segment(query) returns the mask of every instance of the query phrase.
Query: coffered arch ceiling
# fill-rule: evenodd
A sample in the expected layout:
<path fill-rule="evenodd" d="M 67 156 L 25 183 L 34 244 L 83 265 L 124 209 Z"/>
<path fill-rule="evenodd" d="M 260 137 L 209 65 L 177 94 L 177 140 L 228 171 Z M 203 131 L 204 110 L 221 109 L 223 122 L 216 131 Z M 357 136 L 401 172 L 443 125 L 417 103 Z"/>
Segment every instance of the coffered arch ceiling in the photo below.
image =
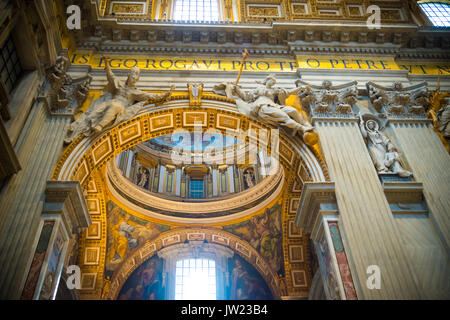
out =
<path fill-rule="evenodd" d="M 124 197 L 118 197 L 118 192 L 113 186 L 114 182 L 121 182 L 111 178 L 111 171 L 108 167 L 117 155 L 145 141 L 173 133 L 177 129 L 193 130 L 193 126 L 187 120 L 186 114 L 203 116 L 205 120 L 203 129 L 212 128 L 226 134 L 232 131 L 246 131 L 251 128 L 257 130 L 264 129 L 270 131 L 270 127 L 257 121 L 250 120 L 238 112 L 234 103 L 220 96 L 208 95 L 203 99 L 200 107 L 189 107 L 188 94 L 174 96 L 171 100 L 161 105 L 148 105 L 135 117 L 108 130 L 99 136 L 90 138 L 80 136 L 64 150 L 53 172 L 52 179 L 65 181 L 76 180 L 80 182 L 84 190 L 88 206 L 92 219 L 98 226 L 98 238 L 86 237 L 89 231 L 85 231 L 79 245 L 79 258 L 83 273 L 94 277 L 94 285 L 88 290 L 83 290 L 82 295 L 87 298 L 100 297 L 104 281 L 107 249 L 107 202 L 111 201 L 123 210 L 143 220 L 166 225 L 176 229 L 180 227 L 214 227 L 218 229 L 247 220 L 251 217 L 264 213 L 264 209 L 275 204 L 281 205 L 281 218 L 283 241 L 285 280 L 289 289 L 306 298 L 309 284 L 311 280 L 308 274 L 308 249 L 303 249 L 304 261 L 301 285 L 296 287 L 293 279 L 299 273 L 293 274 L 295 267 L 289 263 L 289 243 L 298 241 L 299 237 L 289 238 L 296 209 L 304 181 L 313 181 L 322 182 L 328 180 L 328 174 L 318 146 L 309 147 L 299 138 L 290 136 L 280 129 L 279 146 L 280 171 L 265 183 L 261 183 L 261 194 L 270 193 L 268 197 L 259 199 L 258 205 L 251 207 L 245 206 L 246 202 L 240 207 L 231 201 L 231 205 L 236 207 L 233 214 L 203 219 L 157 215 Z M 273 279 L 265 278 L 272 290 L 280 284 Z M 91 262 L 89 256 L 94 247 L 96 254 L 95 262 Z M 130 262 L 131 257 L 127 257 L 122 266 Z M 250 260 L 257 270 L 261 271 L 254 261 Z M 223 212 L 228 209 L 224 203 Z M 232 199 L 240 199 L 238 194 Z M 164 210 L 169 209 L 170 203 Z M 118 274 L 116 270 L 114 277 Z"/>

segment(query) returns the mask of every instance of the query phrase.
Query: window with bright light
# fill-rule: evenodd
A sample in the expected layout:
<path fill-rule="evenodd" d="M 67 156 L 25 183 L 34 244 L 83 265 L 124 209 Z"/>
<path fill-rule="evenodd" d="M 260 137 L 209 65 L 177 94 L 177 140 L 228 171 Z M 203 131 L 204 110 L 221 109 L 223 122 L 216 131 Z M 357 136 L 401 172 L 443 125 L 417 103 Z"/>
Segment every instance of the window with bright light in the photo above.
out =
<path fill-rule="evenodd" d="M 418 2 L 421 8 L 431 21 L 434 26 L 445 27 L 450 27 L 450 5 L 448 4 L 436 2 L 424 2 L 422 3 Z"/>
<path fill-rule="evenodd" d="M 200 199 L 204 198 L 204 181 L 199 179 L 191 179 L 190 182 L 190 198 L 195 199 Z"/>
<path fill-rule="evenodd" d="M 182 260 L 177 260 L 176 267 L 175 300 L 216 300 L 216 266 L 214 260 L 204 259 L 186 259 Z"/>
<path fill-rule="evenodd" d="M 219 9 L 218 0 L 175 0 L 174 13 L 173 20 L 196 21 L 219 21 Z"/>

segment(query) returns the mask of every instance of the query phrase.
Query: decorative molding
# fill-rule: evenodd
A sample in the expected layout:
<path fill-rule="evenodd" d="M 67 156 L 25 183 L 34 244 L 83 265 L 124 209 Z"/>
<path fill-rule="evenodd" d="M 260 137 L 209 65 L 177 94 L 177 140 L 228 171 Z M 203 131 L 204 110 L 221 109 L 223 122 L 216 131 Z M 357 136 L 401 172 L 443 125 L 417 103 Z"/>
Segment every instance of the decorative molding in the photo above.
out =
<path fill-rule="evenodd" d="M 370 81 L 366 85 L 369 97 L 375 110 L 389 119 L 404 118 L 426 118 L 426 112 L 430 107 L 429 94 L 426 81 L 421 83 L 407 87 L 403 87 L 402 83 L 398 82 L 394 83 L 391 87 L 385 87 Z"/>
<path fill-rule="evenodd" d="M 307 233 L 311 234 L 318 220 L 319 212 L 324 209 L 328 210 L 332 208 L 336 211 L 336 204 L 335 187 L 334 182 L 304 182 L 303 191 L 300 200 L 300 202 L 295 219 L 295 224 Z M 322 204 L 331 204 L 330 208 L 325 208 Z"/>
<path fill-rule="evenodd" d="M 321 86 L 314 85 L 300 79 L 296 81 L 297 87 L 304 85 L 298 93 L 302 106 L 311 118 L 328 118 L 332 117 L 343 118 L 350 118 L 354 117 L 353 108 L 357 101 L 358 94 L 357 81 L 351 82 L 336 86 L 333 86 L 331 81 L 327 80 L 323 81 Z"/>
<path fill-rule="evenodd" d="M 45 201 L 42 214 L 49 215 L 61 215 L 64 224 L 69 233 L 77 233 L 79 228 L 86 228 L 91 224 L 91 220 L 85 198 L 79 181 L 48 181 L 45 192 Z"/>
<path fill-rule="evenodd" d="M 386 198 L 390 205 L 391 210 L 393 214 L 413 214 L 428 215 L 428 208 L 424 199 L 423 188 L 423 184 L 419 182 L 409 181 L 383 181 L 383 188 Z"/>
<path fill-rule="evenodd" d="M 8 133 L 6 129 L 2 120 L 0 120 L 0 181 L 9 176 L 13 175 L 21 170 L 21 166 L 18 159 L 10 140 Z"/>

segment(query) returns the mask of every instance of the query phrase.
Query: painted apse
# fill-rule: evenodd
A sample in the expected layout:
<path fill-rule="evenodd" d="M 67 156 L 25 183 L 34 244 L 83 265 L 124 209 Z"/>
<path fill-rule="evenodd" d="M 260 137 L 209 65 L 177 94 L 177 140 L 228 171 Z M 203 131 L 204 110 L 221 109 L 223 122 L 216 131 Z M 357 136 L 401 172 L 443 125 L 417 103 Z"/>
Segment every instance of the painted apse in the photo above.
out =
<path fill-rule="evenodd" d="M 163 269 L 164 260 L 156 255 L 154 255 L 135 270 L 126 281 L 119 293 L 118 300 L 162 300 L 166 299 L 166 293 Z M 263 278 L 253 266 L 238 255 L 235 254 L 233 258 L 228 259 L 228 267 L 231 272 L 230 280 L 225 287 L 225 298 L 233 300 L 271 300 L 273 297 Z"/>

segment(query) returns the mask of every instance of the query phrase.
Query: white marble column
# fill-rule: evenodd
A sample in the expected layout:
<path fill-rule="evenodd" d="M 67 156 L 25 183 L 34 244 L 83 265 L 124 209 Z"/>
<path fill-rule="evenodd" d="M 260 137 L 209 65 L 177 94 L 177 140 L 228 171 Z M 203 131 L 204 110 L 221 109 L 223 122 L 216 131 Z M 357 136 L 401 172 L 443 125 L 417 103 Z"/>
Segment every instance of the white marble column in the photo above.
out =
<path fill-rule="evenodd" d="M 234 193 L 235 192 L 234 175 L 234 168 L 231 164 L 228 168 L 227 172 L 228 176 L 229 184 L 229 191 L 230 193 Z"/>
<path fill-rule="evenodd" d="M 213 192 L 213 196 L 218 196 L 218 178 L 217 180 L 218 175 L 218 171 L 217 169 L 213 169 L 212 172 L 212 176 Z"/>
<path fill-rule="evenodd" d="M 163 193 L 164 192 L 164 188 L 165 174 L 166 169 L 162 164 L 160 167 L 159 180 L 158 191 L 159 193 Z"/>
<path fill-rule="evenodd" d="M 175 182 L 176 184 L 175 192 L 176 196 L 181 196 L 181 174 L 182 170 L 181 169 L 177 169 L 176 172 Z"/>
<path fill-rule="evenodd" d="M 132 150 L 128 150 L 127 154 L 126 167 L 125 172 L 125 176 L 130 179 L 133 179 L 133 177 L 131 177 L 131 169 L 133 162 L 134 151 L 133 153 Z"/>

